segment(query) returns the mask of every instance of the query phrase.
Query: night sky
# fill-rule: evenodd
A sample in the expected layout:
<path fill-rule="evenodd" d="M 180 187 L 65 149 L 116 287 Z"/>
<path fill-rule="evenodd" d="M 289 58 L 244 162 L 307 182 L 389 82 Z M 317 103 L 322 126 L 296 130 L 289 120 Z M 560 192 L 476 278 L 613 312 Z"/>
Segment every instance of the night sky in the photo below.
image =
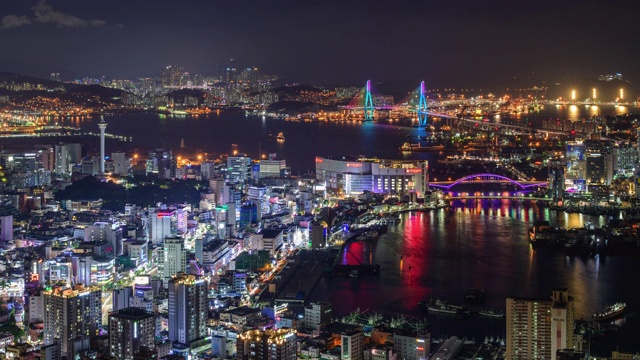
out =
<path fill-rule="evenodd" d="M 171 64 L 179 64 L 192 73 L 214 74 L 217 63 L 222 70 L 229 58 L 234 58 L 238 67 L 256 65 L 262 73 L 278 74 L 288 81 L 322 84 L 361 84 L 366 78 L 381 81 L 426 81 L 433 86 L 490 86 L 504 83 L 515 76 L 522 78 L 534 73 L 537 79 L 554 79 L 620 72 L 630 81 L 640 80 L 640 10 L 638 1 L 613 1 L 471 0 L 467 1 L 343 0 L 312 1 L 302 0 L 126 0 L 93 1 L 80 0 L 15 1 L 3 0 L 0 12 L 0 70 L 47 77 L 50 72 L 60 72 L 64 81 L 86 76 L 104 76 L 119 78 L 142 76 L 158 76 L 162 67 Z"/>

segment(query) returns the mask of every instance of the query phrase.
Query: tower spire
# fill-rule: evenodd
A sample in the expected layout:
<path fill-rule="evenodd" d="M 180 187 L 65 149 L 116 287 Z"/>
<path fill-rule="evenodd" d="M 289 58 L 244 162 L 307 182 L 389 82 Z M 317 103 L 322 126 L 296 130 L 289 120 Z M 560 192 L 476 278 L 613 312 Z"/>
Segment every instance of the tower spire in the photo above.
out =
<path fill-rule="evenodd" d="M 420 85 L 419 92 L 418 116 L 419 120 L 419 125 L 422 126 L 426 126 L 427 122 L 427 103 L 425 93 L 425 83 L 423 80 Z"/>
<path fill-rule="evenodd" d="M 367 121 L 372 121 L 374 116 L 374 108 L 372 99 L 371 92 L 370 80 L 367 80 L 366 85 L 365 93 L 364 112 L 364 120 Z"/>
<path fill-rule="evenodd" d="M 104 117 L 100 117 L 102 118 L 98 124 L 100 131 L 100 173 L 101 175 L 105 173 L 105 131 L 108 124 L 104 121 Z"/>

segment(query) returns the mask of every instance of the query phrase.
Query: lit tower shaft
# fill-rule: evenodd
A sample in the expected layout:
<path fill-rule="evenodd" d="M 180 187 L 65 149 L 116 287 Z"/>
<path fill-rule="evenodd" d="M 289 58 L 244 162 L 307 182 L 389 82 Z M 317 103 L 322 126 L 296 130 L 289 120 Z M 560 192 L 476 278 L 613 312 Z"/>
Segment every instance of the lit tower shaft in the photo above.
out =
<path fill-rule="evenodd" d="M 98 124 L 100 131 L 100 173 L 103 174 L 105 173 L 105 132 L 107 125 L 107 124 L 102 117 L 102 119 Z"/>
<path fill-rule="evenodd" d="M 420 85 L 419 94 L 418 115 L 419 121 L 419 125 L 422 126 L 426 126 L 428 114 L 427 113 L 428 108 L 427 107 L 427 103 L 425 93 L 425 84 L 423 80 Z"/>
<path fill-rule="evenodd" d="M 372 121 L 374 116 L 374 109 L 371 92 L 370 81 L 371 80 L 367 80 L 365 92 L 364 113 L 364 120 L 367 121 Z"/>

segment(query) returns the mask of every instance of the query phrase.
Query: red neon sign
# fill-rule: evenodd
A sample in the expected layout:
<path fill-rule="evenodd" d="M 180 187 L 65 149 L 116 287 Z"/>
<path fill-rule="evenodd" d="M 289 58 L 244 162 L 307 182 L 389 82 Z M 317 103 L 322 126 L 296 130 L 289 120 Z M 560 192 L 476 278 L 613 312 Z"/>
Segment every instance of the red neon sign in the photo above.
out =
<path fill-rule="evenodd" d="M 346 166 L 349 167 L 362 167 L 362 164 L 360 163 L 347 163 Z"/>

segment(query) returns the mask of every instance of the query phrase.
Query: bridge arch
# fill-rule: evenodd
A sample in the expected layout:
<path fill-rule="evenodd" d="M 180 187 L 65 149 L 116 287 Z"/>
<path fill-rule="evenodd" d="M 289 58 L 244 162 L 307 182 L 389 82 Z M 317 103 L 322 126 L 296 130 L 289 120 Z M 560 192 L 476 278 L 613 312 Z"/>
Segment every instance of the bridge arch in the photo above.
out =
<path fill-rule="evenodd" d="M 455 186 L 459 184 L 466 183 L 480 183 L 484 182 L 489 183 L 509 183 L 519 187 L 521 189 L 527 189 L 531 187 L 540 186 L 547 186 L 548 184 L 544 182 L 535 182 L 528 184 L 524 184 L 516 180 L 507 177 L 502 175 L 485 173 L 475 174 L 465 176 L 456 180 L 450 184 L 428 184 L 431 186 L 438 187 L 444 189 L 450 189 Z"/>

